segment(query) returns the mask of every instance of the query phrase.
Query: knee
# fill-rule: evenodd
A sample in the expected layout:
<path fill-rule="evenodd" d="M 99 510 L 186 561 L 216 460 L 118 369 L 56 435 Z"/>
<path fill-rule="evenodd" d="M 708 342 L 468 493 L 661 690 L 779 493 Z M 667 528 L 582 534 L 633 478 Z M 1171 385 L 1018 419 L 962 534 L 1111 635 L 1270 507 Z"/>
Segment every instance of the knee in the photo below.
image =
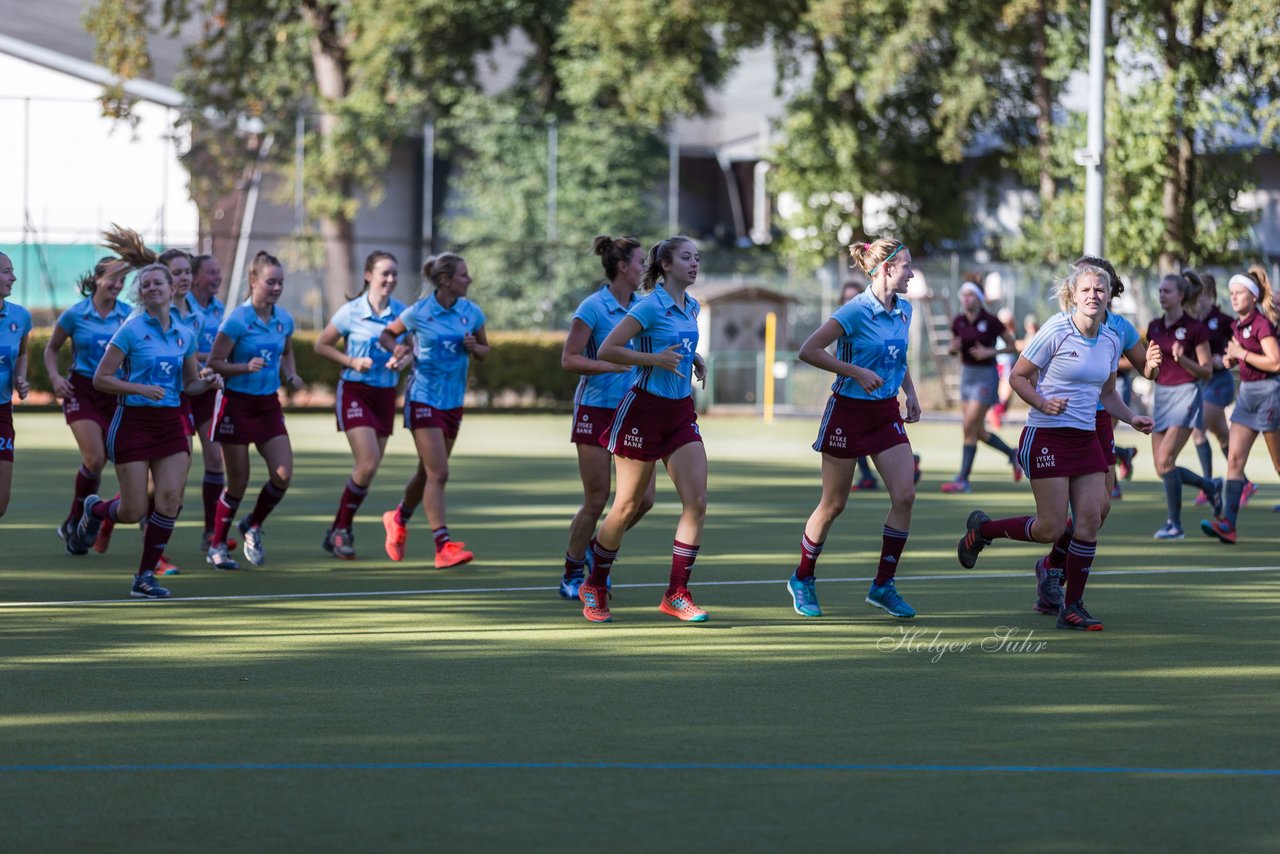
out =
<path fill-rule="evenodd" d="M 118 523 L 129 524 L 140 522 L 145 514 L 146 505 L 136 505 L 122 500 L 116 510 L 116 518 Z"/>
<path fill-rule="evenodd" d="M 286 488 L 291 484 L 292 468 L 288 465 L 282 465 L 276 467 L 271 471 L 270 478 L 274 485 L 280 488 Z"/>
<path fill-rule="evenodd" d="M 847 505 L 847 495 L 840 495 L 823 499 L 818 506 L 817 511 L 824 519 L 827 524 L 839 517 L 843 512 Z"/>
<path fill-rule="evenodd" d="M 1085 540 L 1096 540 L 1104 515 L 1101 507 L 1081 513 L 1077 513 L 1074 524 L 1075 535 Z"/>
<path fill-rule="evenodd" d="M 904 511 L 909 512 L 912 510 L 916 496 L 916 491 L 913 484 L 901 490 L 891 494 L 890 498 L 893 510 L 901 512 Z"/>
<path fill-rule="evenodd" d="M 655 497 L 651 494 L 645 494 L 638 503 L 637 510 L 637 515 L 642 516 L 648 513 L 653 507 L 655 503 Z"/>
<path fill-rule="evenodd" d="M 1037 524 L 1032 527 L 1032 536 L 1035 542 L 1049 544 L 1056 542 L 1062 535 L 1066 528 L 1065 519 L 1059 518 L 1047 519 L 1043 517 L 1038 517 Z"/>
<path fill-rule="evenodd" d="M 1112 504 L 1110 499 L 1108 498 L 1102 505 L 1099 510 L 1097 526 L 1100 529 L 1105 522 L 1110 512 Z"/>
<path fill-rule="evenodd" d="M 358 464 L 353 468 L 352 479 L 359 485 L 366 487 L 370 485 L 376 475 L 378 466 L 375 464 Z"/>
<path fill-rule="evenodd" d="M 702 490 L 684 500 L 683 505 L 683 512 L 686 517 L 692 517 L 698 520 L 705 520 L 706 506 L 706 495 L 705 490 Z"/>
<path fill-rule="evenodd" d="M 603 514 L 609 494 L 595 490 L 590 490 L 584 494 L 584 499 L 582 507 L 582 511 L 585 516 L 592 518 L 597 519 Z"/>
<path fill-rule="evenodd" d="M 445 466 L 438 469 L 431 469 L 426 472 L 426 482 L 438 487 L 443 488 L 449 479 L 449 468 Z"/>
<path fill-rule="evenodd" d="M 83 464 L 86 469 L 96 475 L 101 473 L 105 467 L 106 461 L 105 454 L 101 452 L 93 451 L 83 453 Z"/>

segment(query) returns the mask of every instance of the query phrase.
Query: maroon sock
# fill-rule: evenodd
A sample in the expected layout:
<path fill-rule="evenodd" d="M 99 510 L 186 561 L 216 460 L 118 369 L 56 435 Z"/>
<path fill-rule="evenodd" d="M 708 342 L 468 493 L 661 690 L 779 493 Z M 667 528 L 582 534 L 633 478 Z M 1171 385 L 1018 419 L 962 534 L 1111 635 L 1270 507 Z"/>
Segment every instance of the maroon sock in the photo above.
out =
<path fill-rule="evenodd" d="M 73 523 L 78 522 L 83 512 L 84 498 L 91 494 L 96 493 L 100 485 L 100 477 L 88 471 L 86 467 L 82 465 L 77 472 L 75 479 L 74 496 L 68 521 Z"/>
<path fill-rule="evenodd" d="M 995 520 L 990 520 L 982 524 L 979 530 L 979 534 L 986 539 L 991 540 L 1005 538 L 1018 541 L 1033 542 L 1031 530 L 1036 518 L 1035 516 L 1018 516 Z"/>
<path fill-rule="evenodd" d="M 822 551 L 824 543 L 815 543 L 808 538 L 806 533 L 802 533 L 801 551 L 799 564 L 795 572 L 795 577 L 799 580 L 810 578 L 815 574 L 817 561 Z"/>
<path fill-rule="evenodd" d="M 353 479 L 349 479 L 342 494 L 337 513 L 334 520 L 333 527 L 351 529 L 356 512 L 363 502 L 368 492 L 368 488 L 357 485 Z"/>
<path fill-rule="evenodd" d="M 225 545 L 228 532 L 232 521 L 242 501 L 242 497 L 233 497 L 224 489 L 216 507 L 215 522 L 211 542 L 220 545 Z"/>
<path fill-rule="evenodd" d="M 176 517 L 170 517 L 158 512 L 152 512 L 148 518 L 144 538 L 142 553 L 139 565 L 138 574 L 155 570 L 157 563 L 163 554 L 174 528 Z"/>
<path fill-rule="evenodd" d="M 450 533 L 446 525 L 441 527 L 432 529 L 432 533 L 435 545 L 435 549 L 437 553 L 443 550 L 445 544 L 451 541 Z"/>
<path fill-rule="evenodd" d="M 413 514 L 415 507 L 406 507 L 403 501 L 398 504 L 396 509 L 397 517 L 397 521 L 402 525 L 406 525 L 409 521 Z"/>
<path fill-rule="evenodd" d="M 1085 588 L 1096 551 L 1096 543 L 1073 539 L 1070 544 L 1065 566 L 1066 587 L 1064 598 L 1064 603 L 1069 605 L 1082 599 Z"/>
<path fill-rule="evenodd" d="M 697 558 L 700 546 L 683 543 L 678 540 L 673 540 L 673 555 L 667 595 L 672 595 L 678 590 L 683 588 L 687 589 L 693 566 Z"/>
<path fill-rule="evenodd" d="M 585 554 L 582 558 L 574 558 L 566 551 L 565 560 L 565 567 L 564 578 L 568 579 L 574 575 L 583 572 L 586 564 Z"/>
<path fill-rule="evenodd" d="M 896 529 L 886 524 L 883 528 L 882 539 L 882 549 L 874 582 L 878 586 L 884 585 L 895 576 L 897 565 L 903 551 L 909 535 L 909 531 Z"/>
<path fill-rule="evenodd" d="M 1066 564 L 1069 546 L 1072 540 L 1074 526 L 1072 521 L 1068 520 L 1064 533 L 1055 541 L 1050 552 L 1045 559 L 1046 566 L 1050 568 L 1063 569 Z"/>
<path fill-rule="evenodd" d="M 120 503 L 120 498 L 118 494 L 112 499 L 101 501 L 94 505 L 92 515 L 96 518 L 104 522 L 108 522 L 114 523 L 118 521 L 118 510 Z"/>
<path fill-rule="evenodd" d="M 277 487 L 272 481 L 268 481 L 262 488 L 247 521 L 248 527 L 260 526 L 280 502 L 286 493 L 288 487 Z"/>
<path fill-rule="evenodd" d="M 225 485 L 225 477 L 222 473 L 206 470 L 204 474 L 202 493 L 204 517 L 204 529 L 206 534 L 210 534 L 213 530 L 215 525 L 217 505 Z"/>
<path fill-rule="evenodd" d="M 618 551 L 605 549 L 594 537 L 589 544 L 589 548 L 592 554 L 592 570 L 588 579 L 587 583 L 593 586 L 605 586 L 612 566 L 617 557 Z"/>

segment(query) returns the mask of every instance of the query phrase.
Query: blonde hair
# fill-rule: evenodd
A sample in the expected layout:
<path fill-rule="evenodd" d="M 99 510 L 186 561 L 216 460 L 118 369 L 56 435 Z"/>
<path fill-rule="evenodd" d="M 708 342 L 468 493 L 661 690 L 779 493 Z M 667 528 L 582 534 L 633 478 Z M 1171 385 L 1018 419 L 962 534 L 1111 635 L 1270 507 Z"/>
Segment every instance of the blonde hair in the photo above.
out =
<path fill-rule="evenodd" d="M 162 263 L 158 254 L 146 246 L 145 242 L 138 232 L 112 223 L 102 236 L 102 244 L 114 253 L 124 264 L 124 272 L 133 271 L 137 274 L 129 291 L 129 301 L 137 305 L 140 299 L 141 281 L 144 275 L 153 270 L 161 270 L 169 286 L 173 288 L 173 277 L 166 264 Z"/>
<path fill-rule="evenodd" d="M 1063 280 L 1059 286 L 1057 295 L 1060 307 L 1065 312 L 1070 312 L 1074 304 L 1074 297 L 1078 283 L 1086 276 L 1092 276 L 1105 286 L 1109 295 L 1113 280 L 1105 268 L 1091 264 L 1080 264 L 1073 267 L 1071 273 Z"/>
<path fill-rule="evenodd" d="M 877 269 L 905 246 L 901 241 L 885 237 L 870 243 L 857 243 L 850 245 L 849 251 L 853 260 L 869 278 Z"/>
<path fill-rule="evenodd" d="M 1280 314 L 1273 300 L 1273 290 L 1267 272 L 1263 266 L 1255 264 L 1248 268 L 1247 275 L 1258 285 L 1259 291 L 1257 306 L 1273 324 L 1280 324 Z"/>
<path fill-rule="evenodd" d="M 464 259 L 459 255 L 450 252 L 446 252 L 428 258 L 424 263 L 422 271 L 423 278 L 430 282 L 435 288 L 439 288 L 456 274 L 459 264 L 464 263 Z"/>
<path fill-rule="evenodd" d="M 683 235 L 673 235 L 658 243 L 653 245 L 647 254 L 645 263 L 646 267 L 641 286 L 647 290 L 653 289 L 659 281 L 663 280 L 665 274 L 662 264 L 673 262 L 677 247 L 685 243 L 696 245 L 695 241 L 691 238 Z"/>

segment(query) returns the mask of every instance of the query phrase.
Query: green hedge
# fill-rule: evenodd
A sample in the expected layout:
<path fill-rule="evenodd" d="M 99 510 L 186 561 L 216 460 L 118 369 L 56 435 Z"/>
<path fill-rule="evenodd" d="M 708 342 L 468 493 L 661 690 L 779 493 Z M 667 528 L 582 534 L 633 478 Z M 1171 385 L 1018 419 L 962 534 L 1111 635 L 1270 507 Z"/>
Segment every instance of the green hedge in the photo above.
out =
<path fill-rule="evenodd" d="M 492 350 L 486 361 L 472 363 L 469 380 L 470 388 L 481 396 L 483 403 L 503 403 L 506 397 L 514 397 L 517 403 L 561 403 L 571 401 L 578 377 L 562 370 L 560 362 L 564 339 L 563 333 L 489 332 L 489 340 Z M 331 389 L 335 388 L 341 372 L 340 366 L 314 354 L 314 343 L 318 333 L 299 330 L 293 338 L 298 372 L 310 386 Z M 29 341 L 29 381 L 34 389 L 51 392 L 51 386 L 43 364 L 43 352 L 50 334 L 50 328 L 32 330 Z M 70 345 L 60 352 L 60 369 L 64 372 L 70 368 Z"/>

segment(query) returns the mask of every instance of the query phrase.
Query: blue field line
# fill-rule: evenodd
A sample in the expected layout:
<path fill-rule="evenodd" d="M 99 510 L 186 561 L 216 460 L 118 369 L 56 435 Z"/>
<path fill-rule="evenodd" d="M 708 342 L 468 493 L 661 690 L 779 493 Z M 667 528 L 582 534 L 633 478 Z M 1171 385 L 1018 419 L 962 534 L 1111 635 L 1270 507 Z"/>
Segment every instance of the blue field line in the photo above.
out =
<path fill-rule="evenodd" d="M 1071 774 L 1280 777 L 1280 769 L 1268 768 L 1253 769 L 1152 767 L 970 764 L 808 763 L 728 762 L 644 762 L 610 761 L 590 762 L 558 761 L 425 762 L 337 762 L 325 763 L 291 762 L 103 764 L 73 765 L 62 764 L 0 765 L 0 775 L 39 773 L 103 773 L 201 771 L 306 771 L 421 770 L 628 770 L 651 771 L 824 771 L 847 772 Z"/>
<path fill-rule="evenodd" d="M 506 593 L 532 593 L 545 594 L 556 590 L 555 585 L 532 585 L 528 586 L 411 589 L 405 590 L 343 591 L 312 593 L 242 594 L 218 596 L 187 596 L 161 600 L 115 599 L 14 602 L 0 602 L 0 609 L 83 606 L 88 605 L 170 606 L 191 603 L 263 601 L 463 595 Z M 1171 568 L 1140 570 L 1093 570 L 1090 577 L 1111 576 L 1190 574 L 1218 573 L 1223 574 L 1277 572 L 1280 566 L 1252 567 Z M 945 575 L 910 575 L 903 578 L 910 581 L 948 581 L 1026 579 L 1031 575 L 1025 571 L 996 573 L 959 572 Z M 785 584 L 785 579 L 700 580 L 696 582 L 696 587 L 768 585 Z M 836 583 L 870 583 L 872 576 L 858 577 L 825 577 L 821 579 L 824 585 Z M 667 588 L 667 582 L 646 583 L 614 583 L 613 589 Z"/>

